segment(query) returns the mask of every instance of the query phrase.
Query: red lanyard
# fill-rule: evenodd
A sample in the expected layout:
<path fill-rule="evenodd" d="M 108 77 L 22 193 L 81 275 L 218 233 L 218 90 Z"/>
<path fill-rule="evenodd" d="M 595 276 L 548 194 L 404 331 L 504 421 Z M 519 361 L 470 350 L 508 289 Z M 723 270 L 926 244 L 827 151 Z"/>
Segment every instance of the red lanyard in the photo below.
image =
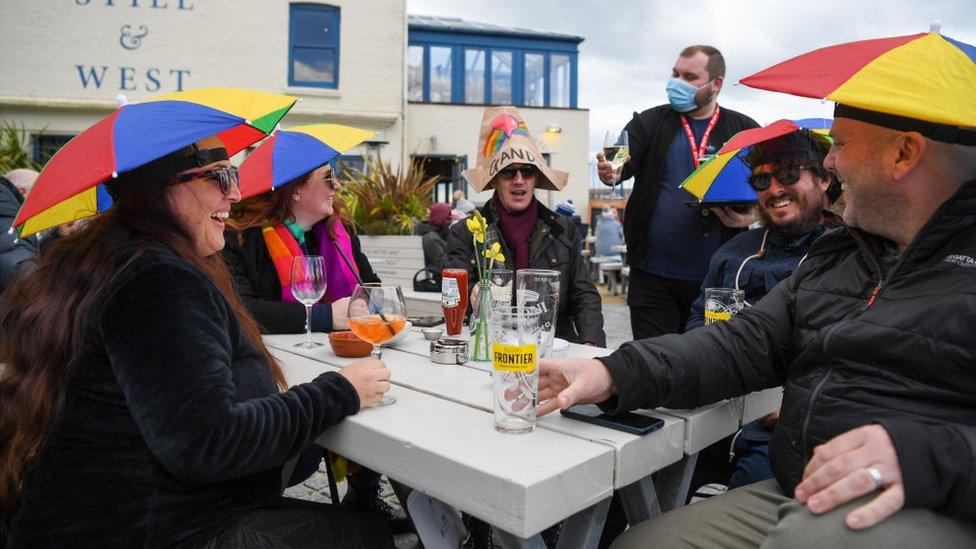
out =
<path fill-rule="evenodd" d="M 710 135 L 716 124 L 720 113 L 720 108 L 717 104 L 715 110 L 711 117 L 703 134 L 701 144 L 696 144 L 693 132 L 685 116 L 681 115 L 680 119 L 686 134 L 688 140 L 695 169 L 699 167 L 701 159 L 704 155 L 706 150 Z"/>

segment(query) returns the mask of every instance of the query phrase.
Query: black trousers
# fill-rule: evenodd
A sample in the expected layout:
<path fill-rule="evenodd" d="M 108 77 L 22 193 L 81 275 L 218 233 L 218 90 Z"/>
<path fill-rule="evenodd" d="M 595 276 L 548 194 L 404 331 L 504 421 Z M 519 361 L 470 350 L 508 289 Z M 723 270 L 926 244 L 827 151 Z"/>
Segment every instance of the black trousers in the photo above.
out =
<path fill-rule="evenodd" d="M 275 548 L 292 549 L 303 548 L 330 549 L 375 548 L 394 549 L 394 542 L 388 526 L 381 518 L 349 511 L 333 505 L 282 497 L 275 505 L 250 512 L 206 544 L 203 549 L 224 549 Z"/>
<path fill-rule="evenodd" d="M 631 268 L 627 300 L 630 311 L 630 318 L 634 341 L 673 333 L 683 333 L 685 325 L 688 319 L 691 306 L 700 293 L 701 281 L 690 281 L 658 277 L 636 268 Z"/>

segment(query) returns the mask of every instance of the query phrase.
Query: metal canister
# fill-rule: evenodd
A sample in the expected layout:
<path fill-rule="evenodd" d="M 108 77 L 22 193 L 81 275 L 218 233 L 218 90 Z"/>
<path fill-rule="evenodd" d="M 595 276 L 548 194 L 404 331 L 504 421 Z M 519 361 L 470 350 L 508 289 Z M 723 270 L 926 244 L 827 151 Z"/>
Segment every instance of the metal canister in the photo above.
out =
<path fill-rule="evenodd" d="M 468 344 L 467 340 L 454 338 L 441 338 L 431 342 L 430 349 L 430 357 L 433 362 L 441 364 L 465 364 L 468 360 Z"/>

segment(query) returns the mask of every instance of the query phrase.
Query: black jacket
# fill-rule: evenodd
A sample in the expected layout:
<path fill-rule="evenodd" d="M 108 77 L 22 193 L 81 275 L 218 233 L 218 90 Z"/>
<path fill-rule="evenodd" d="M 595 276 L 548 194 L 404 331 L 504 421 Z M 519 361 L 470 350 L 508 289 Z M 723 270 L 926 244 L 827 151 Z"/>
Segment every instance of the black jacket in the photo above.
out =
<path fill-rule="evenodd" d="M 772 470 L 783 489 L 792 493 L 815 446 L 852 429 L 871 423 L 882 424 L 894 442 L 903 475 L 906 504 L 976 519 L 976 181 L 971 181 L 941 207 L 884 275 L 880 258 L 887 242 L 856 229 L 842 228 L 827 233 L 813 245 L 807 258 L 795 272 L 755 305 L 742 311 L 729 322 L 719 322 L 689 332 L 629 343 L 604 360 L 620 394 L 603 405 L 617 410 L 662 406 L 689 408 L 761 389 L 785 385 L 784 399 L 771 447 Z"/>
<path fill-rule="evenodd" d="M 225 231 L 225 245 L 222 256 L 232 275 L 237 293 L 266 333 L 272 334 L 293 333 L 304 333 L 306 316 L 304 305 L 300 303 L 281 301 L 281 288 L 276 269 L 268 251 L 260 227 L 254 227 L 241 232 Z M 355 234 L 350 233 L 354 261 L 364 282 L 380 282 L 362 251 L 359 239 Z M 332 331 L 331 306 L 324 304 L 313 305 L 312 320 L 312 330 L 319 332 Z M 312 242 L 313 236 L 310 231 L 306 236 L 310 254 L 318 251 L 317 243 Z M 238 241 L 238 234 L 243 234 L 243 242 Z"/>
<path fill-rule="evenodd" d="M 599 294 L 591 280 L 580 253 L 580 236 L 571 219 L 558 215 L 539 203 L 537 221 L 530 238 L 529 267 L 537 269 L 552 269 L 560 272 L 560 292 L 555 336 L 573 342 L 582 343 L 589 342 L 604 347 L 606 339 L 603 327 L 602 304 Z M 470 281 L 477 281 L 477 268 L 474 261 L 474 251 L 471 235 L 465 223 L 461 222 L 451 226 L 448 241 L 449 267 L 468 269 Z M 489 233 L 486 237 L 486 243 L 499 242 L 506 259 L 505 268 L 513 270 L 514 257 L 497 226 L 495 213 L 490 201 L 479 210 L 489 223 Z"/>
<path fill-rule="evenodd" d="M 645 265 L 651 252 L 647 238 L 648 227 L 660 193 L 660 177 L 667 151 L 676 135 L 683 131 L 680 122 L 680 114 L 668 105 L 663 105 L 635 114 L 625 128 L 628 132 L 630 158 L 622 168 L 621 181 L 634 176 L 634 186 L 625 208 L 624 231 L 627 248 L 627 261 L 630 266 L 641 268 Z M 742 130 L 759 127 L 754 120 L 738 112 L 722 107 L 709 141 L 718 150 L 735 134 Z M 723 241 L 737 234 L 740 230 L 723 228 Z M 689 194 L 689 199 L 694 200 L 693 196 Z"/>
<path fill-rule="evenodd" d="M 76 375 L 68 381 L 67 396 L 52 433 L 25 482 L 19 507 L 13 518 L 11 547 L 198 547 L 250 511 L 275 503 L 281 495 L 282 464 L 311 444 L 320 433 L 360 407 L 356 390 L 346 379 L 332 371 L 280 394 L 262 355 L 245 337 L 231 308 L 209 278 L 169 251 L 148 251 L 128 265 L 94 307 Z"/>
<path fill-rule="evenodd" d="M 0 176 L 0 292 L 10 285 L 15 276 L 22 270 L 28 270 L 32 268 L 39 252 L 37 237 L 33 235 L 22 239 L 15 233 L 10 232 L 14 220 L 24 200 L 20 192 L 7 178 Z"/>

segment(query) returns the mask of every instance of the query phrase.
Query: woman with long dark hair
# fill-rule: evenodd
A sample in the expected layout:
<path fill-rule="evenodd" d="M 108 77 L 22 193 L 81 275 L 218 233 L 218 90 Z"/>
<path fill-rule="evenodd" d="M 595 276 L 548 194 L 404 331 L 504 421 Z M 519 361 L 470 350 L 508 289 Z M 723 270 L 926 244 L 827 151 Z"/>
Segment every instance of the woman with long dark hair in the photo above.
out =
<path fill-rule="evenodd" d="M 0 391 L 0 499 L 4 527 L 12 546 L 263 546 L 290 547 L 313 537 L 320 546 L 393 546 L 383 522 L 326 505 L 281 498 L 282 465 L 312 443 L 323 430 L 374 401 L 389 388 L 389 372 L 381 361 L 363 360 L 285 391 L 282 372 L 262 342 L 257 324 L 235 294 L 230 275 L 217 253 L 224 246 L 224 221 L 239 195 L 236 175 L 219 140 L 211 137 L 125 174 L 108 184 L 115 205 L 80 231 L 51 245 L 32 274 L 19 278 L 3 295 Z"/>

